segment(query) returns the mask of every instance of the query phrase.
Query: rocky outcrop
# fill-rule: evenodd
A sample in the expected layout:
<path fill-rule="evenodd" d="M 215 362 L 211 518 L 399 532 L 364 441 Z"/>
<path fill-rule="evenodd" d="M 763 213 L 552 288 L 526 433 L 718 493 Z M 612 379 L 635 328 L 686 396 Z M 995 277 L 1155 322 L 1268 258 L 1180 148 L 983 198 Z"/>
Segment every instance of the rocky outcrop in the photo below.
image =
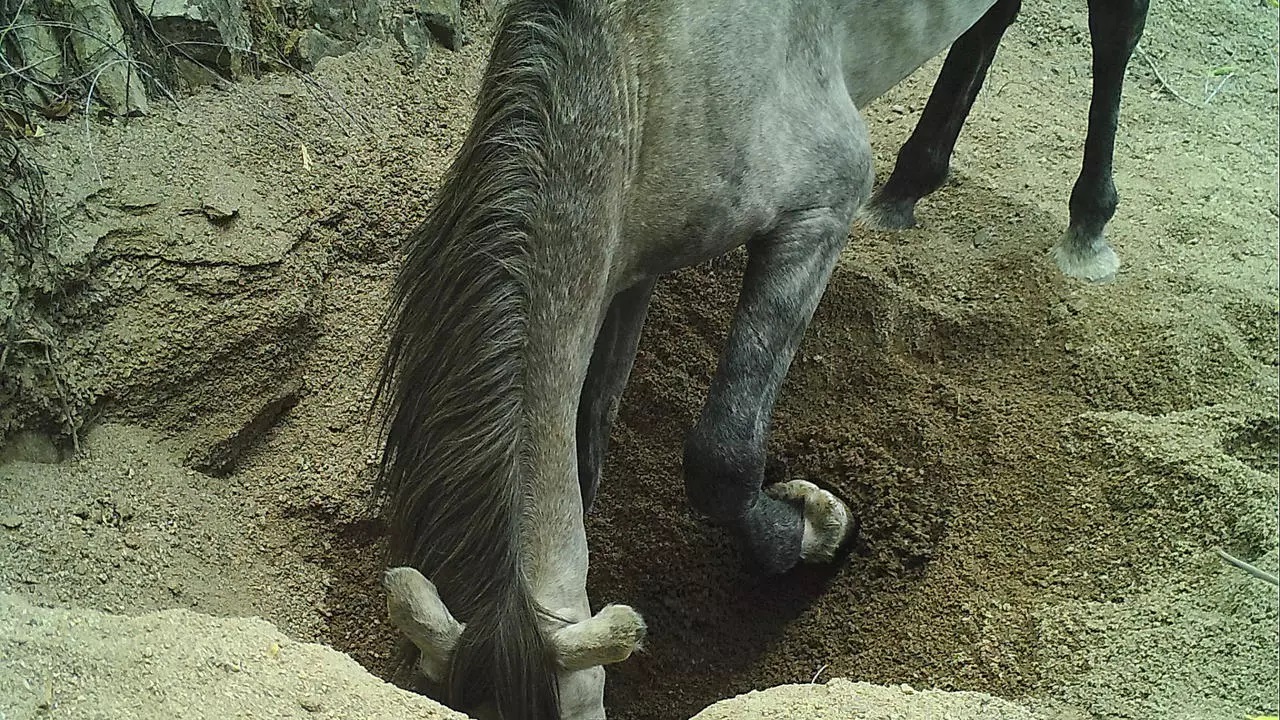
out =
<path fill-rule="evenodd" d="M 0 85 L 15 87 L 32 109 L 50 117 L 65 117 L 87 95 L 107 112 L 119 116 L 145 115 L 156 92 L 173 95 L 189 88 L 240 78 L 248 69 L 292 66 L 311 71 L 321 59 L 346 54 L 367 41 L 395 39 L 418 64 L 436 44 L 455 51 L 466 41 L 460 0 L 290 0 L 282 4 L 254 4 L 241 0 L 68 0 L 56 3 L 37 2 L 19 6 L 3 48 L 18 61 L 0 81 Z"/>
<path fill-rule="evenodd" d="M 29 13 L 22 13 L 15 18 L 15 25 L 12 32 L 17 48 L 21 66 L 29 73 L 30 82 L 26 83 L 22 90 L 24 97 L 33 107 L 43 109 L 55 103 L 58 97 L 53 90 L 64 78 L 64 65 L 61 48 L 53 31 L 49 26 L 39 22 Z"/>
<path fill-rule="evenodd" d="M 66 20 L 73 29 L 67 35 L 79 66 L 91 73 L 90 88 L 110 112 L 116 115 L 130 115 L 147 114 L 148 101 L 138 63 L 130 52 L 125 33 L 110 0 L 68 0 L 63 9 Z"/>
<path fill-rule="evenodd" d="M 137 11 L 147 18 L 155 32 L 175 49 L 177 57 L 225 74 L 237 74 L 244 55 L 254 49 L 248 14 L 241 0 L 132 0 Z"/>

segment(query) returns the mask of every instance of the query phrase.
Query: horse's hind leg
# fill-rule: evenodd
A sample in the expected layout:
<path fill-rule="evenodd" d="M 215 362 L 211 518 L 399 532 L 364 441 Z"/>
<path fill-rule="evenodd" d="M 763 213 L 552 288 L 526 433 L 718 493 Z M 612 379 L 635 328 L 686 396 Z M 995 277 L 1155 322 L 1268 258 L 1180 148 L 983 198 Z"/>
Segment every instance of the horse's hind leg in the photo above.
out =
<path fill-rule="evenodd" d="M 980 20 L 954 43 L 919 121 L 911 136 L 901 148 L 891 175 L 863 211 L 861 222 L 870 227 L 880 229 L 904 229 L 916 226 L 914 210 L 918 200 L 940 188 L 947 178 L 950 160 L 958 137 L 981 87 L 1005 31 L 1020 10 L 1020 0 L 999 0 Z"/>
<path fill-rule="evenodd" d="M 1089 281 L 1104 281 L 1113 278 L 1119 264 L 1118 258 L 1106 241 L 1103 233 L 1119 202 L 1112 175 L 1114 147 L 1124 77 L 1127 65 L 1144 29 L 1149 0 L 1089 0 L 1089 20 L 1093 58 L 1093 88 L 1082 168 L 1071 194 L 1069 228 L 1054 249 L 1054 257 L 1060 269 L 1067 275 Z"/>
<path fill-rule="evenodd" d="M 686 489 L 692 507 L 737 534 L 751 561 L 766 573 L 783 573 L 800 561 L 829 562 L 850 533 L 849 510 L 835 496 L 804 481 L 783 483 L 762 491 L 767 437 L 775 398 L 846 240 L 853 211 L 870 193 L 870 155 L 868 147 L 860 165 L 867 171 L 850 206 L 845 209 L 816 208 L 793 212 L 776 231 L 749 244 L 749 261 L 733 324 L 702 414 L 685 442 L 684 461 Z"/>
<path fill-rule="evenodd" d="M 584 512 L 590 509 L 599 485 L 611 427 L 617 412 L 618 404 L 633 365 L 653 287 L 654 281 L 646 281 L 617 294 L 610 305 L 596 341 L 580 400 L 577 418 L 577 444 L 578 468 Z"/>

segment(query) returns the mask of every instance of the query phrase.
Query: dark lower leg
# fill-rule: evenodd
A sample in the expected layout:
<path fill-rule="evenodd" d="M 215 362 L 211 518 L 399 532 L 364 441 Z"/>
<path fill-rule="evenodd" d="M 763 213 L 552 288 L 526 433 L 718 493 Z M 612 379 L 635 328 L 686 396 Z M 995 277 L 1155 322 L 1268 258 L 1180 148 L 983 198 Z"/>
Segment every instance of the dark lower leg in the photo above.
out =
<path fill-rule="evenodd" d="M 686 440 L 684 459 L 686 490 L 693 508 L 734 532 L 744 545 L 749 560 L 767 573 L 784 572 L 800 561 L 806 509 L 762 493 L 766 441 L 775 398 L 824 289 L 847 234 L 848 217 L 826 209 L 800 211 L 775 234 L 753 244 L 734 321 L 701 417 Z"/>
<path fill-rule="evenodd" d="M 616 416 L 617 408 L 634 362 L 654 283 L 647 281 L 617 294 L 611 303 L 597 339 L 582 392 L 577 418 L 577 446 L 578 468 L 584 512 L 590 509 L 599 485 L 612 424 Z"/>
<path fill-rule="evenodd" d="M 871 225 L 886 229 L 900 229 L 915 226 L 914 207 L 919 199 L 941 187 L 947 177 L 950 159 L 960 132 L 982 86 L 1003 34 L 1020 9 L 1020 0 L 1000 0 L 971 28 L 954 43 L 919 121 L 911 136 L 900 150 L 891 176 L 873 197 L 864 218 Z"/>
<path fill-rule="evenodd" d="M 1081 171 L 1070 197 L 1070 226 L 1059 250 L 1059 261 L 1070 274 L 1081 275 L 1083 266 L 1104 254 L 1114 263 L 1114 255 L 1106 243 L 1103 233 L 1119 202 L 1112 175 L 1114 148 L 1124 77 L 1128 63 L 1144 29 L 1149 0 L 1089 0 L 1089 19 L 1093 57 L 1093 80 L 1088 129 Z"/>

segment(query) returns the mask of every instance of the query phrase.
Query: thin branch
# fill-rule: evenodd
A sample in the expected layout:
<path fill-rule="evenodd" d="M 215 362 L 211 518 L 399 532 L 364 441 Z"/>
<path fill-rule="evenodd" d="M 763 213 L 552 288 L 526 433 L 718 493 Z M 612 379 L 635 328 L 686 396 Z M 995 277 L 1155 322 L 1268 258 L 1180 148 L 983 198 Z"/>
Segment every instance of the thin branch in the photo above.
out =
<path fill-rule="evenodd" d="M 1165 79 L 1154 61 L 1139 44 L 1135 48 L 1135 53 L 1144 60 L 1153 72 L 1163 89 L 1177 99 L 1193 107 L 1200 108 L 1201 106 L 1187 99 L 1171 86 Z"/>
<path fill-rule="evenodd" d="M 3 31 L 41 26 L 52 27 L 79 33 L 96 40 L 119 57 L 62 82 L 64 86 L 78 82 L 91 76 L 99 74 L 105 65 L 121 62 L 131 63 L 144 75 L 155 83 L 156 87 L 170 100 L 176 102 L 176 97 L 157 77 L 154 67 L 133 57 L 126 51 L 119 48 L 116 43 L 105 38 L 100 34 L 87 28 L 62 21 L 44 20 L 37 23 L 12 24 L 0 28 Z"/>
<path fill-rule="evenodd" d="M 1218 550 L 1217 553 L 1223 560 L 1257 578 L 1267 582 L 1274 586 L 1280 586 L 1280 580 L 1277 576 L 1262 570 L 1245 561 L 1236 558 L 1222 550 Z"/>
<path fill-rule="evenodd" d="M 0 28 L 0 42 L 4 41 L 13 28 L 12 22 L 10 25 L 2 28 Z M 26 0 L 21 0 L 14 14 L 15 21 L 21 15 L 26 4 Z"/>

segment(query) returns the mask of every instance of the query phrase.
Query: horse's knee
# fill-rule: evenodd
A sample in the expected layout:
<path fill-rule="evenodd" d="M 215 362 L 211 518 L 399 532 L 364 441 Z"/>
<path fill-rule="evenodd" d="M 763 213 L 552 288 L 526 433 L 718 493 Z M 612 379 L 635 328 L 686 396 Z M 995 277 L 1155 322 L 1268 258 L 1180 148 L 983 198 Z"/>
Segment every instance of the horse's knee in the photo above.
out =
<path fill-rule="evenodd" d="M 1110 57 L 1127 59 L 1140 40 L 1144 30 L 1149 10 L 1149 0 L 1089 0 L 1089 23 L 1092 43 L 1096 53 L 1101 52 Z"/>
<path fill-rule="evenodd" d="M 683 472 L 687 498 L 693 509 L 719 524 L 729 523 L 743 517 L 757 498 L 763 480 L 764 454 L 760 444 L 739 442 L 722 424 L 699 422 L 688 434 L 684 443 Z"/>

